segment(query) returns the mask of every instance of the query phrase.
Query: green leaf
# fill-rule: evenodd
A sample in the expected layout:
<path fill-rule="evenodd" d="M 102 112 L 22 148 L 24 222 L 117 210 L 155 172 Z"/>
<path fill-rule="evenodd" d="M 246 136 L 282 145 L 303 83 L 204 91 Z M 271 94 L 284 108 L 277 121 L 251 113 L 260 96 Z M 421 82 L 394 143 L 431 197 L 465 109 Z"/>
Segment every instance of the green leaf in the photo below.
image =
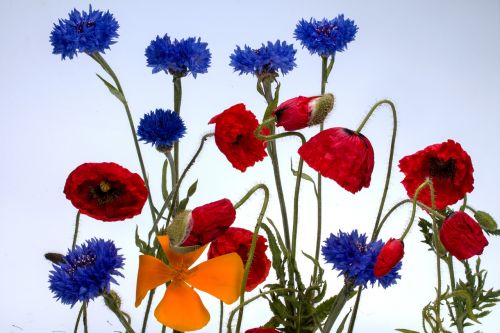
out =
<path fill-rule="evenodd" d="M 318 196 L 318 193 L 316 184 L 312 177 L 307 174 L 303 172 L 302 171 L 301 178 L 312 183 L 314 188 L 314 193 L 315 191 L 316 196 Z M 294 170 L 292 160 L 291 161 L 291 169 L 292 173 L 296 178 L 298 175 L 298 171 L 296 170 Z"/>
<path fill-rule="evenodd" d="M 187 197 L 183 199 L 179 202 L 179 210 L 185 210 L 189 201 L 189 197 Z"/>
<path fill-rule="evenodd" d="M 328 299 L 323 302 L 316 307 L 315 312 L 317 318 L 320 323 L 324 321 L 330 312 L 335 301 L 336 297 L 336 295 Z"/>
<path fill-rule="evenodd" d="M 349 309 L 349 311 L 345 316 L 342 321 L 337 330 L 336 333 L 342 333 L 343 330 L 346 322 L 352 310 L 352 309 L 353 308 Z"/>
<path fill-rule="evenodd" d="M 270 229 L 266 224 L 262 223 L 261 228 L 266 232 L 268 240 L 269 247 L 271 251 L 272 257 L 272 266 L 275 271 L 277 277 L 282 285 L 286 284 L 285 283 L 286 276 L 280 250 L 275 237 Z"/>
<path fill-rule="evenodd" d="M 403 333 L 420 333 L 417 331 L 415 331 L 407 329 L 396 329 L 396 331 Z"/>
<path fill-rule="evenodd" d="M 196 192 L 197 188 L 198 180 L 196 180 L 189 188 L 187 192 L 187 196 L 190 197 Z"/>
<path fill-rule="evenodd" d="M 138 226 L 136 226 L 135 237 L 135 243 L 141 253 L 145 254 L 149 254 L 149 250 L 148 246 L 146 242 L 140 239 L 138 231 Z"/>
<path fill-rule="evenodd" d="M 98 77 L 105 85 L 114 96 L 124 104 L 126 104 L 127 103 L 125 98 L 123 94 L 114 86 L 103 78 L 98 74 L 96 74 Z"/>

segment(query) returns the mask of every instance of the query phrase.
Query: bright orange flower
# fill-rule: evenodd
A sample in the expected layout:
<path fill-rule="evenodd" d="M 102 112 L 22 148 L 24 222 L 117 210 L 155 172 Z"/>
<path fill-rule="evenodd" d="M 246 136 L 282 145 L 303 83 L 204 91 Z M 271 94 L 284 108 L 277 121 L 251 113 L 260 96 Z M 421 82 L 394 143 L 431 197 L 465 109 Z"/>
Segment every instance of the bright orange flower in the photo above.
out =
<path fill-rule="evenodd" d="M 204 246 L 194 251 L 186 253 L 179 253 L 170 248 L 170 242 L 168 236 L 158 236 L 158 240 L 168 260 L 169 266 L 156 257 L 145 255 L 139 256 L 139 266 L 137 282 L 135 307 L 137 307 L 150 290 L 170 281 L 163 298 L 157 307 L 154 314 L 158 321 L 166 326 L 179 331 L 189 331 L 201 329 L 209 322 L 210 315 L 194 288 L 207 292 L 227 304 L 231 304 L 237 300 L 240 292 L 244 269 L 242 260 L 235 252 L 208 260 L 190 269 L 191 265 L 200 257 L 207 246 Z"/>

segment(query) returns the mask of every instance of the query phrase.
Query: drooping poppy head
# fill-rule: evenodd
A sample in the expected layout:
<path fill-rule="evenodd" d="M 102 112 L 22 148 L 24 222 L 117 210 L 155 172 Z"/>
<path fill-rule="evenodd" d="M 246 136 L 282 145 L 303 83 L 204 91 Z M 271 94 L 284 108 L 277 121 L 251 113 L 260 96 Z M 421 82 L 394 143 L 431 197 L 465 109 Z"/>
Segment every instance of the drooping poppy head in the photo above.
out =
<path fill-rule="evenodd" d="M 208 253 L 208 258 L 211 259 L 228 253 L 235 252 L 240 256 L 245 265 L 247 261 L 253 235 L 252 231 L 240 228 L 230 227 L 225 233 L 213 241 L 210 245 Z M 257 241 L 254 257 L 251 265 L 245 290 L 247 291 L 251 291 L 256 288 L 259 284 L 265 281 L 269 273 L 271 262 L 268 258 L 265 252 L 267 248 L 267 239 L 259 235 Z"/>
<path fill-rule="evenodd" d="M 473 168 L 471 160 L 469 156 L 462 148 L 460 144 L 452 140 L 429 146 L 411 155 L 402 158 L 399 162 L 399 168 L 406 175 L 402 182 L 410 199 L 414 196 L 416 190 L 428 177 L 432 179 L 435 192 L 435 208 L 439 209 L 443 209 L 463 198 L 465 194 L 473 190 Z M 418 201 L 428 206 L 432 206 L 430 190 L 427 186 L 419 194 Z"/>
<path fill-rule="evenodd" d="M 483 249 L 488 245 L 488 243 L 479 224 L 466 213 L 461 211 L 458 211 L 449 216 L 443 223 L 439 232 L 440 239 L 443 245 L 450 254 L 461 260 L 468 259 L 475 255 L 479 255 L 483 253 Z"/>
<path fill-rule="evenodd" d="M 224 233 L 233 223 L 236 217 L 236 212 L 230 200 L 226 199 L 222 199 L 217 201 L 197 207 L 190 212 L 181 213 L 179 217 L 182 221 L 175 217 L 174 222 L 169 227 L 168 233 L 176 233 L 178 228 L 183 229 L 178 231 L 182 235 L 179 240 L 179 246 L 187 246 L 204 245 L 209 243 Z"/>
<path fill-rule="evenodd" d="M 355 132 L 346 128 L 341 128 L 337 127 L 328 129 L 321 132 L 314 136 L 299 148 L 298 153 L 307 164 L 322 175 L 335 181 L 342 187 L 351 193 L 355 193 L 359 191 L 364 187 L 369 187 L 374 166 L 374 154 L 372 146 L 370 142 L 363 134 Z"/>
<path fill-rule="evenodd" d="M 397 239 L 390 238 L 389 240 L 381 249 L 376 260 L 374 268 L 374 273 L 375 277 L 379 278 L 384 276 L 389 273 L 396 264 L 400 262 L 404 255 L 404 245 L 401 240 Z"/>
<path fill-rule="evenodd" d="M 321 124 L 332 109 L 334 102 L 334 98 L 332 94 L 324 94 L 326 95 L 309 97 L 299 96 L 288 100 L 280 104 L 273 112 L 273 115 L 277 118 L 276 126 L 282 126 L 285 130 L 290 131 L 299 130 L 314 125 Z"/>
<path fill-rule="evenodd" d="M 66 181 L 64 189 L 65 195 L 71 202 L 81 213 L 102 221 L 118 221 L 130 218 L 141 213 L 143 207 L 148 196 L 148 192 L 144 182 L 140 176 L 113 162 L 105 162 L 101 163 L 84 163 L 71 172 Z"/>
<path fill-rule="evenodd" d="M 215 116 L 210 120 L 209 124 L 215 124 L 215 142 L 219 149 L 226 157 L 233 167 L 243 172 L 249 167 L 254 165 L 255 163 L 264 159 L 267 154 L 265 150 L 266 142 L 257 139 L 254 133 L 259 124 L 255 116 L 251 111 L 247 110 L 244 104 L 240 103 L 235 105 Z M 269 133 L 267 128 L 261 132 L 265 134 Z"/>

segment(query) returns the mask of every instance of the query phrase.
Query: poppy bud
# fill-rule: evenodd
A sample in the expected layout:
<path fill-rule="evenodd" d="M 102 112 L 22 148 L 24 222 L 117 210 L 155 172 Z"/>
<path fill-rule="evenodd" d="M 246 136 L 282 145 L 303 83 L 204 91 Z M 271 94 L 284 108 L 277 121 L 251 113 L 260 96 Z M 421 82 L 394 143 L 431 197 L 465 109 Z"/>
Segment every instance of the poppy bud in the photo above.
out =
<path fill-rule="evenodd" d="M 491 215 L 486 212 L 482 211 L 476 211 L 474 216 L 475 218 L 484 230 L 492 232 L 497 230 L 497 224 L 496 222 Z"/>
<path fill-rule="evenodd" d="M 193 209 L 189 216 L 186 216 L 187 222 L 187 227 L 188 231 L 184 240 L 179 241 L 181 245 L 184 246 L 205 245 L 221 235 L 231 226 L 234 221 L 236 216 L 236 212 L 230 200 L 226 199 L 222 199 Z"/>
<path fill-rule="evenodd" d="M 307 164 L 323 176 L 332 179 L 349 192 L 354 193 L 359 191 L 364 187 L 369 187 L 374 164 L 374 152 L 370 142 L 364 135 L 345 128 L 340 127 L 327 129 L 314 136 L 299 148 L 298 153 Z"/>
<path fill-rule="evenodd" d="M 404 244 L 401 240 L 397 239 L 390 238 L 388 242 L 383 246 L 378 255 L 374 268 L 374 273 L 375 277 L 379 278 L 384 276 L 391 271 L 392 268 L 403 258 L 404 254 Z"/>
<path fill-rule="evenodd" d="M 273 112 L 277 120 L 276 126 L 282 126 L 285 130 L 290 131 L 299 130 L 304 128 L 322 123 L 328 114 L 332 110 L 334 103 L 334 96 L 331 94 L 324 94 L 326 95 L 309 97 L 299 96 L 288 100 L 279 105 Z"/>
<path fill-rule="evenodd" d="M 488 243 L 479 224 L 466 213 L 461 211 L 454 213 L 447 218 L 446 218 L 441 227 L 439 235 L 441 241 L 450 254 L 461 260 L 469 259 L 473 256 L 482 254 L 484 247 L 488 245 Z"/>

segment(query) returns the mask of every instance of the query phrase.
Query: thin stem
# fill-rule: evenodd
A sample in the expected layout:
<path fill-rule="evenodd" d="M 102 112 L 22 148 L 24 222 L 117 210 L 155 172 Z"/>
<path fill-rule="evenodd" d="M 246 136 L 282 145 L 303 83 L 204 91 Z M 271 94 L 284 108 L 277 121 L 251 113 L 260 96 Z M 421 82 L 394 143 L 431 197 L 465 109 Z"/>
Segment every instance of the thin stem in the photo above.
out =
<path fill-rule="evenodd" d="M 162 328 L 161 333 L 166 333 L 166 326 L 162 325 Z"/>
<path fill-rule="evenodd" d="M 465 209 L 467 205 L 467 196 L 465 193 L 463 200 L 463 202 L 460 208 L 460 212 L 461 211 L 463 212 Z"/>
<path fill-rule="evenodd" d="M 292 237 L 292 242 L 291 261 L 293 262 L 295 261 L 296 251 L 297 236 L 298 226 L 298 212 L 299 208 L 298 206 L 300 190 L 300 186 L 302 177 L 303 165 L 303 159 L 300 157 L 299 161 L 296 179 L 296 182 L 294 194 L 294 207 L 293 214 Z M 305 143 L 305 139 L 302 143 L 303 144 Z"/>
<path fill-rule="evenodd" d="M 179 114 L 180 114 L 181 105 L 182 97 L 182 88 L 181 77 L 174 76 L 173 80 L 174 88 L 174 111 Z M 174 159 L 175 163 L 173 164 L 174 166 L 175 173 L 178 177 L 179 173 L 179 142 L 177 141 L 174 145 Z M 178 202 L 178 197 L 175 201 L 177 206 Z M 177 182 L 178 180 L 176 177 L 175 181 Z"/>
<path fill-rule="evenodd" d="M 286 247 L 290 249 L 290 236 L 287 213 L 280 173 L 278 157 L 277 149 L 275 141 L 268 142 L 268 150 L 272 164 L 275 181 L 281 213 Z M 262 83 L 264 90 L 264 95 L 268 106 L 274 103 L 274 99 L 272 95 L 271 86 L 272 81 L 266 78 Z M 267 125 L 271 132 L 271 136 L 275 134 L 275 127 L 274 122 Z"/>
<path fill-rule="evenodd" d="M 343 287 L 337 295 L 331 310 L 326 320 L 323 328 L 324 332 L 330 332 L 337 318 L 345 305 L 349 299 L 349 295 L 353 292 L 353 287 L 352 282 L 346 281 Z"/>
<path fill-rule="evenodd" d="M 155 212 L 148 180 L 146 171 L 140 147 L 138 141 L 136 133 L 136 128 L 134 124 L 128 104 L 125 99 L 121 102 L 124 106 L 131 131 L 133 137 L 134 143 L 138 158 L 142 174 L 145 184 L 148 190 L 148 200 L 150 208 L 151 214 L 154 221 L 155 218 Z M 100 53 L 96 52 L 88 55 L 97 62 L 112 78 L 115 83 L 116 87 L 121 94 L 125 96 L 120 83 L 115 73 Z"/>
<path fill-rule="evenodd" d="M 465 205 L 465 208 L 469 210 L 474 214 L 476 214 L 476 210 L 470 206 L 469 205 Z"/>
<path fill-rule="evenodd" d="M 361 286 L 359 286 L 358 289 L 357 295 L 354 306 L 353 311 L 349 324 L 347 333 L 352 333 L 354 328 L 355 323 L 360 302 L 362 290 L 363 290 Z"/>
<path fill-rule="evenodd" d="M 264 192 L 264 197 L 263 204 L 260 211 L 254 231 L 250 248 L 245 266 L 242 282 L 240 293 L 240 304 L 243 304 L 245 300 L 244 297 L 246 285 L 250 269 L 254 256 L 258 237 L 258 233 L 264 216 L 267 209 L 269 198 L 269 190 L 265 184 L 258 184 L 250 190 L 254 192 L 259 189 L 262 189 Z M 241 326 L 242 319 L 243 315 L 243 306 L 239 310 L 236 328 L 236 332 L 239 333 Z"/>
<path fill-rule="evenodd" d="M 439 299 L 440 299 L 441 295 L 441 273 L 440 262 L 441 262 L 439 250 L 439 244 L 437 224 L 435 215 L 431 212 L 432 220 L 432 226 L 434 242 L 435 251 L 436 255 L 437 279 L 437 304 L 435 304 L 436 319 L 441 327 L 440 307 L 441 303 Z M 435 209 L 435 193 L 433 184 L 431 180 L 427 177 L 429 184 L 431 195 L 431 206 L 434 211 Z"/>
<path fill-rule="evenodd" d="M 453 296 L 453 300 L 455 312 L 455 321 L 458 333 L 464 333 L 464 330 L 462 320 L 462 316 L 461 311 L 458 305 L 458 298 Z M 448 266 L 450 281 L 452 292 L 454 292 L 456 288 L 456 284 L 455 279 L 453 263 L 453 257 L 450 255 L 448 255 L 445 260 Z"/>
<path fill-rule="evenodd" d="M 164 201 L 167 200 L 168 195 L 167 184 L 167 173 L 168 165 L 169 163 L 167 158 L 166 158 L 163 164 L 162 171 L 162 180 L 161 184 L 162 196 Z"/>
<path fill-rule="evenodd" d="M 222 333 L 223 331 L 223 327 L 224 305 L 222 301 L 220 301 L 220 307 L 219 324 L 219 333 Z"/>
<path fill-rule="evenodd" d="M 72 244 L 72 249 L 74 249 L 76 245 L 79 228 L 80 218 L 80 211 L 78 211 L 76 215 L 75 226 L 73 239 Z"/>
<path fill-rule="evenodd" d="M 427 178 L 415 191 L 412 202 L 413 204 L 411 216 L 410 220 L 404 232 L 400 238 L 402 242 L 410 230 L 414 222 L 416 213 L 417 200 L 420 193 L 425 187 L 430 186 L 431 186 L 431 180 Z"/>
<path fill-rule="evenodd" d="M 126 331 L 126 333 L 135 333 L 135 332 L 128 321 L 127 320 L 120 309 L 111 295 L 107 293 L 103 293 L 103 298 L 104 296 L 106 306 L 114 313 Z"/>
<path fill-rule="evenodd" d="M 83 317 L 83 321 L 84 333 L 88 333 L 88 325 L 87 306 L 88 306 L 87 302 L 84 301 L 83 304 L 83 309 L 82 313 Z"/>
<path fill-rule="evenodd" d="M 77 333 L 79 324 L 84 308 L 84 306 L 85 302 L 82 302 L 82 306 L 81 306 L 77 316 L 76 323 L 75 321 L 74 333 Z"/>
<path fill-rule="evenodd" d="M 177 179 L 177 171 L 175 165 L 174 159 L 170 150 L 169 152 L 165 153 L 167 159 L 170 165 L 171 175 L 172 181 L 171 179 L 172 189 L 175 187 Z"/>
<path fill-rule="evenodd" d="M 142 328 L 141 329 L 141 333 L 145 333 L 146 331 L 147 324 L 150 311 L 154 294 L 156 289 L 152 289 L 149 293 L 148 301 L 143 320 Z"/>

